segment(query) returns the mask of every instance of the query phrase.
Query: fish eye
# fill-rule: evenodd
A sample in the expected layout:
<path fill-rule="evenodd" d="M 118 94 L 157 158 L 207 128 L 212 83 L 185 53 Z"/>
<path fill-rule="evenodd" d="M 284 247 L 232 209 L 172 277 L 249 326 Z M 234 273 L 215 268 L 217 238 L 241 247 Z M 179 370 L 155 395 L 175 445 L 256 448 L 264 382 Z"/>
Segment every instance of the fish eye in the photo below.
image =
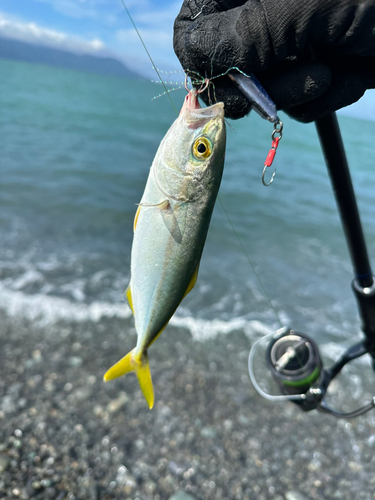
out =
<path fill-rule="evenodd" d="M 212 146 L 209 140 L 205 137 L 200 137 L 195 140 L 195 141 L 193 145 L 193 154 L 196 159 L 201 160 L 207 159 L 211 154 L 212 150 Z"/>

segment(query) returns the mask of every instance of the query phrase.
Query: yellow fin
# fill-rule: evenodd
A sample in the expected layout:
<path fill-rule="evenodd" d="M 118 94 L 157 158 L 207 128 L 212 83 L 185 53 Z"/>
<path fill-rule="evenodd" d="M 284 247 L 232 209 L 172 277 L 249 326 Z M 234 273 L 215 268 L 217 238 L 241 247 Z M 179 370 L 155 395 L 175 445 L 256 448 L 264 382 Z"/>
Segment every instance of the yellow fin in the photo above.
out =
<path fill-rule="evenodd" d="M 185 296 L 193 289 L 196 283 L 198 274 L 199 266 L 199 264 L 198 264 L 189 283 L 187 288 L 181 300 L 182 301 Z M 150 346 L 160 335 L 169 323 L 169 319 L 167 322 L 155 337 L 151 342 L 149 345 Z"/>
<path fill-rule="evenodd" d="M 182 301 L 185 296 L 193 289 L 196 283 L 198 274 L 199 266 L 199 264 L 198 264 L 189 283 L 187 288 L 181 300 Z M 169 323 L 169 319 L 166 324 L 164 326 L 159 332 L 149 345 L 150 346 L 160 335 Z"/>
<path fill-rule="evenodd" d="M 152 409 L 154 404 L 154 394 L 151 374 L 149 364 L 147 351 L 145 351 L 141 359 L 139 368 L 136 372 L 141 389 L 144 396 L 148 404 L 150 409 Z"/>
<path fill-rule="evenodd" d="M 150 346 L 160 335 L 166 327 L 168 325 L 169 321 L 169 319 L 167 322 L 162 328 L 152 341 L 150 343 L 148 346 L 149 348 Z"/>
<path fill-rule="evenodd" d="M 140 356 L 135 355 L 134 349 L 109 369 L 104 376 L 104 381 L 108 381 L 117 378 L 130 372 L 135 371 L 142 391 L 150 409 L 152 409 L 154 402 L 154 396 L 152 380 L 150 371 L 147 351 Z"/>
<path fill-rule="evenodd" d="M 115 364 L 106 372 L 104 376 L 104 380 L 107 381 L 117 378 L 130 372 L 135 370 L 135 366 L 134 355 L 133 350 L 128 353 L 128 354 Z"/>
<path fill-rule="evenodd" d="M 137 223 L 138 222 L 138 218 L 140 213 L 141 205 L 139 205 L 136 212 L 133 225 L 133 232 L 135 232 Z"/>
<path fill-rule="evenodd" d="M 193 289 L 196 283 L 198 275 L 199 265 L 200 264 L 198 264 L 195 270 L 187 288 L 184 294 L 183 298 Z"/>
<path fill-rule="evenodd" d="M 131 290 L 131 285 L 129 284 L 125 291 L 124 295 L 125 295 L 128 301 L 128 303 L 130 307 L 133 314 L 134 316 L 134 310 L 132 297 Z"/>

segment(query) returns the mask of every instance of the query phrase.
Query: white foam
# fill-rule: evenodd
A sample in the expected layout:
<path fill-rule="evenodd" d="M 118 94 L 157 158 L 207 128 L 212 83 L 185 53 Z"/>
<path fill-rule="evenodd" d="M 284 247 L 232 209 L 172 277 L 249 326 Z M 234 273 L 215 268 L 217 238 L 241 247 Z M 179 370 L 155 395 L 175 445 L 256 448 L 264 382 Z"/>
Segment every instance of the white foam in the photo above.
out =
<path fill-rule="evenodd" d="M 35 270 L 32 269 L 27 271 L 22 275 L 12 282 L 12 287 L 16 290 L 20 290 L 31 284 L 40 283 L 44 281 L 44 279 L 43 275 L 39 272 Z"/>
<path fill-rule="evenodd" d="M 239 330 L 244 332 L 246 336 L 252 339 L 258 334 L 266 335 L 272 331 L 267 326 L 259 321 L 251 320 L 241 317 L 232 319 L 227 321 L 216 319 L 212 320 L 198 319 L 191 316 L 181 317 L 176 315 L 171 318 L 170 322 L 171 326 L 187 328 L 190 332 L 194 340 L 199 341 L 206 341 L 214 338 L 219 335 L 220 336 L 228 334 Z"/>
<path fill-rule="evenodd" d="M 0 307 L 11 317 L 24 318 L 43 326 L 56 324 L 60 320 L 78 322 L 91 321 L 96 322 L 105 317 L 125 319 L 131 317 L 131 311 L 126 303 L 112 303 L 101 301 L 95 301 L 90 304 L 78 303 L 63 298 L 40 294 L 27 294 L 19 290 L 13 290 L 0 283 Z M 175 315 L 170 321 L 170 326 L 187 328 L 195 341 L 206 341 L 236 331 L 243 331 L 249 338 L 253 339 L 258 336 L 270 333 L 270 329 L 262 322 L 241 317 L 225 320 L 216 319 L 212 320 L 204 319 L 198 319 L 188 314 L 184 316 Z"/>
<path fill-rule="evenodd" d="M 55 297 L 39 294 L 28 295 L 20 291 L 11 290 L 0 283 L 0 305 L 10 317 L 19 317 L 34 321 L 44 325 L 57 323 L 58 321 L 65 320 L 82 322 L 83 321 L 98 321 L 104 317 L 110 317 L 127 318 L 131 316 L 131 311 L 127 304 L 123 303 L 116 303 L 114 304 L 102 301 L 95 301 L 90 304 L 76 303 L 72 302 L 65 298 Z"/>
<path fill-rule="evenodd" d="M 85 281 L 82 279 L 78 280 L 75 280 L 71 282 L 65 284 L 60 287 L 60 290 L 65 293 L 69 293 L 77 302 L 83 302 L 85 299 L 84 286 L 85 288 Z"/>

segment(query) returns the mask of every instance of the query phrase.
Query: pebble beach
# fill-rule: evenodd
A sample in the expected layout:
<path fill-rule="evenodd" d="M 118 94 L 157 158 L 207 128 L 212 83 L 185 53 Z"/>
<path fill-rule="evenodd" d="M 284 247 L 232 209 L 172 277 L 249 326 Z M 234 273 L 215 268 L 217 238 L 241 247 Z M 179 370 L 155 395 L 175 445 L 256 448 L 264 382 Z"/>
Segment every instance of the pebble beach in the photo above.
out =
<path fill-rule="evenodd" d="M 291 404 L 274 404 L 264 400 L 254 391 L 247 374 L 247 359 L 251 342 L 240 332 L 202 344 L 193 340 L 187 330 L 170 327 L 150 349 L 150 360 L 156 398 L 154 410 L 149 411 L 134 375 L 129 375 L 110 383 L 102 382 L 103 373 L 134 340 L 134 333 L 124 336 L 124 320 L 103 319 L 98 322 L 35 327 L 24 320 L 20 321 L 2 315 L 0 330 L 0 498 L 90 500 L 124 499 L 161 500 L 257 499 L 292 500 L 337 498 L 366 500 L 375 498 L 374 454 L 375 444 L 375 415 L 371 414 L 349 421 L 311 412 L 305 414 Z"/>

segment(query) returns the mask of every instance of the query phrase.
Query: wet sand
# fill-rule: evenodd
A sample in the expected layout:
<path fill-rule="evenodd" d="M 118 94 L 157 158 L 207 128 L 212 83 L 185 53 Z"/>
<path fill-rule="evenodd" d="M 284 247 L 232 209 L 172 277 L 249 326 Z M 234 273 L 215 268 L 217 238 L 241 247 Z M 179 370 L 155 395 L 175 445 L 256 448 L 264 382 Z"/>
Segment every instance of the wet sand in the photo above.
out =
<path fill-rule="evenodd" d="M 292 500 L 337 498 L 351 500 L 375 498 L 375 412 L 353 420 L 340 420 L 314 412 L 304 414 L 292 404 L 273 404 L 262 399 L 251 386 L 246 370 L 250 341 L 241 331 L 203 343 L 193 341 L 188 331 L 170 326 L 151 348 L 149 354 L 155 393 L 155 408 L 149 411 L 133 374 L 106 384 L 102 382 L 103 372 L 135 345 L 134 329 L 130 320 L 104 319 L 97 323 L 90 322 L 39 326 L 2 315 L 0 321 L 0 498 L 13 498 L 105 500 L 112 499 L 164 500 L 183 490 L 197 500 L 210 499 Z"/>

